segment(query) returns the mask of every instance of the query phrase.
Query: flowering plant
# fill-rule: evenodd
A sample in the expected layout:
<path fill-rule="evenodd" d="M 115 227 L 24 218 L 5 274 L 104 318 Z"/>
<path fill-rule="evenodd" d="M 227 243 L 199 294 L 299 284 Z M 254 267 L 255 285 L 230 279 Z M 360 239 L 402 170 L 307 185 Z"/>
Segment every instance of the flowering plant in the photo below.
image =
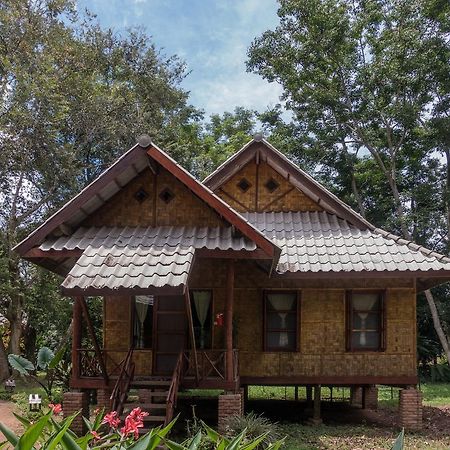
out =
<path fill-rule="evenodd" d="M 84 436 L 77 436 L 69 428 L 79 413 L 74 414 L 60 421 L 54 418 L 62 412 L 61 405 L 49 404 L 49 411 L 43 415 L 35 424 L 20 416 L 19 419 L 25 427 L 25 431 L 20 437 L 0 422 L 0 430 L 5 436 L 10 444 L 21 450 L 32 450 L 36 448 L 72 450 L 86 450 L 114 448 L 114 450 L 130 449 L 139 450 L 154 450 L 170 431 L 176 419 L 165 427 L 156 427 L 139 437 L 139 430 L 143 428 L 144 417 L 149 414 L 136 407 L 126 417 L 121 428 L 121 420 L 116 411 L 112 411 L 106 414 L 98 410 L 92 422 L 82 417 L 88 431 Z"/>

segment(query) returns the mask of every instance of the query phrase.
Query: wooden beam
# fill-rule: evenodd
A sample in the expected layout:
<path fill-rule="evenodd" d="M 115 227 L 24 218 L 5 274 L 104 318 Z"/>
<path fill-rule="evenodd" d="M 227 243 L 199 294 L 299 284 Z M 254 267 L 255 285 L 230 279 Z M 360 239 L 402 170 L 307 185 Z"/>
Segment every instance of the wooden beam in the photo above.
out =
<path fill-rule="evenodd" d="M 321 385 L 319 385 L 314 387 L 314 398 L 313 417 L 313 422 L 317 424 L 322 422 L 321 421 Z"/>
<path fill-rule="evenodd" d="M 27 251 L 24 257 L 27 258 L 48 258 L 52 259 L 73 258 L 79 258 L 82 254 L 84 250 L 80 249 L 70 249 L 56 250 L 52 249 L 48 250 L 43 250 L 37 247 L 36 247 Z"/>
<path fill-rule="evenodd" d="M 108 376 L 103 356 L 95 334 L 95 331 L 91 320 L 86 302 L 84 297 L 80 297 L 80 302 L 82 311 L 85 317 L 87 324 L 89 333 L 91 337 L 101 370 L 102 370 L 103 377 L 106 383 L 108 382 Z"/>
<path fill-rule="evenodd" d="M 67 296 L 74 296 L 78 295 L 83 296 L 110 296 L 133 295 L 182 295 L 184 292 L 184 285 L 172 287 L 174 286 L 155 287 L 151 286 L 148 288 L 121 288 L 115 289 L 103 288 L 99 289 L 95 288 L 89 288 L 85 289 L 77 288 L 67 288 L 61 287 L 61 292 Z"/>
<path fill-rule="evenodd" d="M 418 376 L 277 376 L 257 377 L 245 376 L 240 378 L 241 384 L 268 386 L 291 386 L 300 385 L 305 386 L 309 385 L 336 386 L 369 385 L 378 384 L 392 386 L 409 386 L 418 384 Z"/>
<path fill-rule="evenodd" d="M 226 381 L 232 382 L 234 378 L 233 359 L 233 315 L 234 293 L 235 260 L 229 259 L 227 266 L 227 273 L 226 296 L 225 323 L 226 347 Z"/>
<path fill-rule="evenodd" d="M 185 293 L 185 298 L 186 312 L 188 317 L 189 331 L 191 343 L 192 348 L 194 357 L 195 371 L 196 382 L 199 383 L 199 375 L 198 358 L 196 346 L 194 329 L 190 297 L 189 290 L 187 287 Z"/>
<path fill-rule="evenodd" d="M 79 353 L 78 349 L 81 348 L 82 333 L 81 322 L 81 317 L 82 313 L 81 306 L 81 297 L 75 297 L 73 307 L 73 314 L 72 345 L 72 377 L 77 380 L 80 376 L 80 362 Z"/>

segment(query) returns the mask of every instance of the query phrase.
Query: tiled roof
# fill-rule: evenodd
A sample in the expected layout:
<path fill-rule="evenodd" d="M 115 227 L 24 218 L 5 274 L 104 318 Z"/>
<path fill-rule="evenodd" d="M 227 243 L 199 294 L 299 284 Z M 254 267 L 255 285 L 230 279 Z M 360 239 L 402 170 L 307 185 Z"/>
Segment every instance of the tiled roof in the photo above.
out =
<path fill-rule="evenodd" d="M 103 227 L 99 228 L 93 227 L 88 228 L 82 227 L 75 231 L 73 235 L 47 239 L 39 247 L 43 251 L 56 250 L 69 250 L 78 249 L 83 250 L 90 246 L 95 248 L 106 247 L 148 247 L 152 246 L 161 247 L 166 246 L 173 247 L 180 244 L 197 248 L 228 250 L 255 250 L 256 246 L 252 241 L 244 237 L 233 237 L 231 227 L 180 227 L 162 226 L 160 227 Z"/>
<path fill-rule="evenodd" d="M 167 286 L 176 287 L 185 285 L 193 259 L 195 250 L 194 246 L 155 246 L 135 248 L 127 245 L 118 247 L 114 246 L 107 248 L 103 247 L 97 248 L 88 246 L 83 253 L 62 284 L 63 289 L 108 289 L 113 291 L 120 289 L 147 289 L 151 287 L 157 288 Z"/>
<path fill-rule="evenodd" d="M 335 215 L 325 212 L 281 212 L 269 213 L 246 213 L 242 215 L 282 249 L 277 269 L 280 274 L 288 272 L 322 272 L 401 271 L 427 271 L 450 270 L 450 259 L 439 254 L 378 229 L 358 229 Z"/>
<path fill-rule="evenodd" d="M 140 289 L 157 288 L 166 286 L 175 287 L 185 286 L 196 249 L 204 248 L 226 250 L 256 250 L 255 244 L 244 237 L 234 237 L 231 228 L 179 227 L 131 228 L 104 227 L 102 228 L 80 228 L 71 236 L 48 240 L 41 244 L 40 249 L 45 251 L 54 250 L 70 250 L 77 249 L 85 250 L 62 284 L 63 289 L 79 289 L 83 290 L 102 289 L 115 290 L 136 288 Z"/>

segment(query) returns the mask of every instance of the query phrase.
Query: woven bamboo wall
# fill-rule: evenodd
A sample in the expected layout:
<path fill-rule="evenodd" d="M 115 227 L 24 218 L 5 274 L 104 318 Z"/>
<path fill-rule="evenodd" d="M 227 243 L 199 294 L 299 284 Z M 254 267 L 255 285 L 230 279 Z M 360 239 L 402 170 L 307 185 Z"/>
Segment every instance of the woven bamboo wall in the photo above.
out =
<path fill-rule="evenodd" d="M 262 162 L 258 165 L 252 161 L 246 165 L 235 175 L 216 191 L 220 197 L 234 208 L 240 212 L 251 211 L 320 211 L 323 209 L 315 202 L 300 190 L 296 188 L 288 181 L 266 163 Z M 265 185 L 271 179 L 275 180 L 279 185 L 277 189 L 271 192 L 267 189 Z M 238 183 L 245 178 L 251 186 L 245 193 L 238 187 Z"/>
<path fill-rule="evenodd" d="M 237 329 L 235 346 L 240 349 L 240 376 L 290 376 L 299 375 L 344 376 L 416 376 L 416 349 L 415 290 L 412 280 L 404 279 L 368 279 L 357 282 L 343 279 L 334 281 L 332 287 L 327 280 L 327 288 L 323 288 L 324 280 L 313 280 L 307 281 L 270 279 L 250 262 L 238 262 L 236 269 L 234 315 L 234 324 Z M 387 347 L 385 352 L 366 352 L 350 353 L 345 351 L 345 289 L 368 288 L 387 289 L 386 307 Z M 273 352 L 263 352 L 263 289 L 297 289 L 301 296 L 301 317 L 298 337 L 300 351 L 287 353 Z M 225 272 L 223 260 L 201 260 L 196 262 L 196 266 L 190 282 L 190 288 L 212 288 L 214 297 L 214 313 L 223 312 L 225 303 Z M 215 326 L 214 348 L 224 348 L 223 328 Z"/>
<path fill-rule="evenodd" d="M 82 226 L 160 226 L 222 226 L 223 222 L 215 211 L 209 207 L 173 176 L 162 168 L 156 177 L 147 169 L 131 181 L 91 216 L 85 220 Z M 167 204 L 159 196 L 162 191 L 167 188 L 174 194 L 174 198 Z M 134 198 L 137 191 L 142 188 L 147 192 L 148 196 L 141 203 Z"/>
<path fill-rule="evenodd" d="M 107 369 L 110 373 L 125 357 L 131 344 L 131 298 L 128 296 L 112 296 L 104 298 L 104 347 L 107 353 Z M 147 375 L 151 374 L 152 368 L 152 350 L 135 350 L 133 354 L 133 360 L 136 366 L 135 371 L 136 375 Z"/>

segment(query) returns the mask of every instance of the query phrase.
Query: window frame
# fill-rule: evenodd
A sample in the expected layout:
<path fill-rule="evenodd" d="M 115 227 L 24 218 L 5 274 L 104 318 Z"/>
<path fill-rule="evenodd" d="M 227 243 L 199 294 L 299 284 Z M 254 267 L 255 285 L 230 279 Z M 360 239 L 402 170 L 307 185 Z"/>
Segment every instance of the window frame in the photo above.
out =
<path fill-rule="evenodd" d="M 301 308 L 300 304 L 301 300 L 301 292 L 297 290 L 293 289 L 288 289 L 284 290 L 263 290 L 263 352 L 281 352 L 286 353 L 299 352 L 299 348 L 300 342 L 299 335 L 301 323 Z M 296 320 L 295 333 L 295 344 L 293 349 L 287 349 L 280 347 L 269 347 L 267 343 L 267 333 L 271 331 L 281 331 L 277 330 L 268 329 L 267 326 L 268 323 L 267 316 L 268 294 L 293 294 L 295 297 L 295 316 Z"/>
<path fill-rule="evenodd" d="M 133 348 L 133 350 L 140 351 L 153 351 L 155 344 L 155 319 L 156 313 L 155 315 L 156 308 L 157 296 L 153 294 L 137 294 L 131 296 L 130 309 L 131 309 L 130 314 L 131 318 L 130 325 L 130 344 Z M 149 296 L 153 297 L 152 314 L 152 319 L 151 342 L 151 347 L 139 347 L 135 346 L 135 338 L 134 331 L 135 321 L 137 321 L 135 304 L 137 296 Z"/>
<path fill-rule="evenodd" d="M 347 290 L 345 296 L 346 319 L 345 328 L 345 343 L 347 352 L 355 352 L 359 353 L 364 352 L 373 352 L 377 353 L 386 351 L 386 301 L 387 295 L 386 290 L 379 289 L 377 290 Z M 378 347 L 354 347 L 352 344 L 352 339 L 353 333 L 359 331 L 353 328 L 353 319 L 355 310 L 353 307 L 353 296 L 356 294 L 377 294 L 379 300 L 380 308 L 375 311 L 366 311 L 370 313 L 378 312 L 380 318 L 378 331 L 380 336 Z"/>
<path fill-rule="evenodd" d="M 202 292 L 205 291 L 210 292 L 211 299 L 210 308 L 211 316 L 210 320 L 211 334 L 211 347 L 202 349 L 204 350 L 213 350 L 214 348 L 214 320 L 215 316 L 214 315 L 215 308 L 214 295 L 214 288 L 189 288 L 189 298 L 191 310 L 191 314 L 194 314 L 193 308 L 194 302 L 193 292 L 198 291 Z M 196 343 L 196 347 L 199 351 L 201 347 L 197 347 L 197 341 Z M 192 344 L 189 339 L 189 345 L 193 345 Z"/>

